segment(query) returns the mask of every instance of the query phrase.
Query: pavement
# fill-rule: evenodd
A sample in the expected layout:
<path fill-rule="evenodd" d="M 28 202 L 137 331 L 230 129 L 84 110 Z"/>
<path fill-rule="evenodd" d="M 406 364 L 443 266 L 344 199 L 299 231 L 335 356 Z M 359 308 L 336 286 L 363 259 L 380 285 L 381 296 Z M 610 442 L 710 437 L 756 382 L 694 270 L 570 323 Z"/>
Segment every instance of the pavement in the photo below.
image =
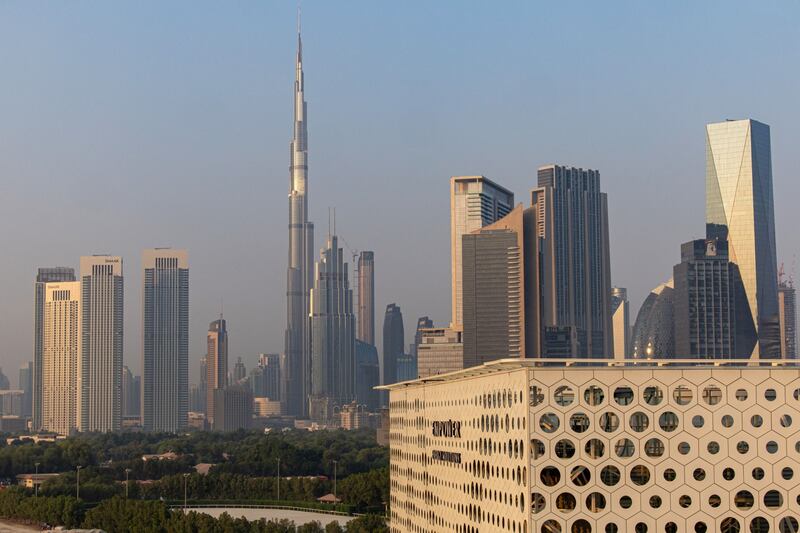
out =
<path fill-rule="evenodd" d="M 262 519 L 277 521 L 285 519 L 292 521 L 298 526 L 315 521 L 320 523 L 323 527 L 332 522 L 337 522 L 339 525 L 344 526 L 356 517 L 313 512 L 283 509 L 255 508 L 193 508 L 190 506 L 188 510 L 210 515 L 216 518 L 222 514 L 227 512 L 231 517 L 236 518 L 243 517 L 251 521 Z"/>

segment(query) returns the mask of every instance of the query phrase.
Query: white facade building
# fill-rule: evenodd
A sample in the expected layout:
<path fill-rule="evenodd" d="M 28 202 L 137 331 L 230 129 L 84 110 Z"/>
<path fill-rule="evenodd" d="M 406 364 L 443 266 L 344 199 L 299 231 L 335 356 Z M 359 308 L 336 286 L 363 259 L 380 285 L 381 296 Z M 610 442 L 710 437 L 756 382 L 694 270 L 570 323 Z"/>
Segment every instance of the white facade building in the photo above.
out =
<path fill-rule="evenodd" d="M 390 391 L 390 424 L 391 532 L 447 532 L 472 533 L 493 531 L 551 533 L 694 532 L 797 532 L 800 510 L 800 366 L 787 362 L 764 366 L 741 366 L 695 361 L 627 364 L 582 360 L 538 361 L 501 360 L 458 372 L 387 386 Z"/>
<path fill-rule="evenodd" d="M 42 330 L 42 383 L 41 426 L 43 430 L 57 433 L 61 435 L 69 435 L 75 432 L 78 426 L 78 372 L 80 353 L 80 282 L 44 283 L 41 326 Z"/>

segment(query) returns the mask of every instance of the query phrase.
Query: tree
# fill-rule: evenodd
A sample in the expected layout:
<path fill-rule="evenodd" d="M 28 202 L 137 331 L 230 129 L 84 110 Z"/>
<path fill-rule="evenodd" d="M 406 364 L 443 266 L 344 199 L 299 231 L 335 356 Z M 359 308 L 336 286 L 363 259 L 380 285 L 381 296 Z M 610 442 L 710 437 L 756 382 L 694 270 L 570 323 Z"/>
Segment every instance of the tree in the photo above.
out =
<path fill-rule="evenodd" d="M 347 525 L 346 533 L 388 533 L 389 530 L 383 517 L 376 515 L 363 515 L 351 520 Z"/>

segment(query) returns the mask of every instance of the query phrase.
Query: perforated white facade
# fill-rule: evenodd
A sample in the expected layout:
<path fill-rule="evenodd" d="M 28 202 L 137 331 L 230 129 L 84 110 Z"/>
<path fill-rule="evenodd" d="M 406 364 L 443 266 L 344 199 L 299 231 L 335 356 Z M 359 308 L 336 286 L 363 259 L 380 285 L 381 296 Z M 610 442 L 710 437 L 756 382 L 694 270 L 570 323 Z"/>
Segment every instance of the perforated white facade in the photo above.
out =
<path fill-rule="evenodd" d="M 580 366 L 536 366 L 538 362 L 505 360 L 459 372 L 390 386 L 391 530 L 397 532 L 453 531 L 467 533 L 494 531 L 557 533 L 620 532 L 797 532 L 800 519 L 800 367 L 788 364 L 769 366 L 708 365 L 676 360 L 664 366 L 590 362 Z"/>

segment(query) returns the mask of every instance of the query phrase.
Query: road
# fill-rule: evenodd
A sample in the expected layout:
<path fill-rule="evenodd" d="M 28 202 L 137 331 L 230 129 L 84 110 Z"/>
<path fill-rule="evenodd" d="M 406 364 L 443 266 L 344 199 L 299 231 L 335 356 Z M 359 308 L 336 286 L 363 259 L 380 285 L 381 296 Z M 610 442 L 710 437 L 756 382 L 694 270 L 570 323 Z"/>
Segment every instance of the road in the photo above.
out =
<path fill-rule="evenodd" d="M 226 512 L 233 518 L 243 517 L 251 521 L 263 518 L 275 521 L 286 519 L 292 521 L 298 526 L 315 521 L 321 523 L 323 527 L 331 522 L 338 522 L 342 527 L 355 517 L 348 516 L 335 515 L 310 511 L 304 511 L 284 509 L 254 508 L 194 508 L 189 506 L 188 510 L 207 514 L 212 516 L 217 517 Z"/>

